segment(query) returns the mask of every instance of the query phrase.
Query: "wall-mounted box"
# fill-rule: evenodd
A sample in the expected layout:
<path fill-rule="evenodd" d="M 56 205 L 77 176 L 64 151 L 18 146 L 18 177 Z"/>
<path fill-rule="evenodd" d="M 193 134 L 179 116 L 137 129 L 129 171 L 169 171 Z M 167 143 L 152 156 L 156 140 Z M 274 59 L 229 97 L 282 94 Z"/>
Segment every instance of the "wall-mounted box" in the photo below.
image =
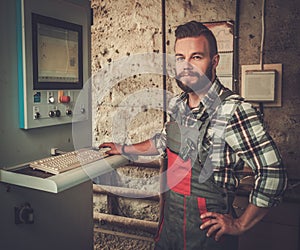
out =
<path fill-rule="evenodd" d="M 275 99 L 275 87 L 276 71 L 274 70 L 265 70 L 261 71 L 257 70 L 247 70 L 245 73 L 245 81 L 243 87 L 243 94 L 244 98 L 248 101 L 256 101 L 261 102 L 274 101 Z"/>
<path fill-rule="evenodd" d="M 241 94 L 245 99 L 255 103 L 256 102 L 264 102 L 265 107 L 282 107 L 282 64 L 264 64 L 263 70 L 261 70 L 261 65 L 257 64 L 252 65 L 241 65 Z M 258 76 L 262 81 L 258 82 L 256 79 Z M 274 85 L 273 89 L 273 79 L 275 78 Z M 274 96 L 272 93 L 274 88 Z M 267 73 L 260 73 L 265 72 Z"/>

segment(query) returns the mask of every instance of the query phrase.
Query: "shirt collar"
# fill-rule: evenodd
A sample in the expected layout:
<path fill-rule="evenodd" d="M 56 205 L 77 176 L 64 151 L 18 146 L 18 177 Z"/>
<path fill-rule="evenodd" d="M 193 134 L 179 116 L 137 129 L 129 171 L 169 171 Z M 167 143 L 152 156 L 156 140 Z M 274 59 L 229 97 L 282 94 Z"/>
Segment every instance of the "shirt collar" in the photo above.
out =
<path fill-rule="evenodd" d="M 209 111 L 214 111 L 217 105 L 218 106 L 220 104 L 220 100 L 219 96 L 220 96 L 224 88 L 217 78 L 216 78 L 211 87 L 203 98 L 200 103 L 200 105 L 202 104 L 209 114 L 211 112 Z"/>
<path fill-rule="evenodd" d="M 212 85 L 206 94 L 201 101 L 199 106 L 198 107 L 191 110 L 188 108 L 187 104 L 188 94 L 184 92 L 180 94 L 177 98 L 171 99 L 169 108 L 170 106 L 169 114 L 176 114 L 178 111 L 182 113 L 187 113 L 192 112 L 196 117 L 198 119 L 202 116 L 205 111 L 210 115 L 215 110 L 216 106 L 220 104 L 220 98 L 218 98 L 221 94 L 224 88 L 217 78 L 216 78 Z"/>

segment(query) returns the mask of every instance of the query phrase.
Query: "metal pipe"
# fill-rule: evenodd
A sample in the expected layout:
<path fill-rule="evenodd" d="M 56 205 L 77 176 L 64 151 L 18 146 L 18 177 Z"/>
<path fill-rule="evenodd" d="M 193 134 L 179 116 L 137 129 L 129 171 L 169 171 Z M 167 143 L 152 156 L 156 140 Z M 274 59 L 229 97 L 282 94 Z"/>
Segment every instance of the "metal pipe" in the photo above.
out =
<path fill-rule="evenodd" d="M 167 88 L 166 84 L 167 80 L 166 76 L 167 72 L 166 67 L 166 15 L 165 0 L 161 0 L 162 18 L 162 40 L 163 64 L 163 123 L 165 124 L 167 120 L 167 111 L 166 113 L 167 105 L 167 99 L 166 92 Z"/>
<path fill-rule="evenodd" d="M 240 93 L 239 74 L 239 31 L 240 19 L 239 21 L 240 13 L 240 0 L 236 0 L 235 18 L 234 25 L 234 63 L 233 68 L 234 73 L 233 74 L 234 80 L 233 91 L 237 93 Z"/>
<path fill-rule="evenodd" d="M 108 223 L 119 226 L 143 230 L 151 233 L 155 233 L 157 230 L 158 226 L 158 222 L 148 221 L 132 218 L 125 217 L 121 216 L 111 215 L 103 213 L 100 213 L 94 212 L 94 220 L 98 221 L 101 223 Z"/>
<path fill-rule="evenodd" d="M 100 233 L 113 235 L 123 237 L 139 240 L 147 241 L 152 242 L 154 242 L 154 238 L 142 236 L 131 234 L 115 231 L 99 228 L 94 228 L 94 232 Z"/>
<path fill-rule="evenodd" d="M 93 191 L 95 194 L 99 194 L 117 196 L 130 198 L 145 199 L 150 200 L 159 201 L 159 194 L 155 192 L 151 192 L 147 191 L 134 189 L 130 188 L 121 187 L 104 185 L 95 185 L 94 183 L 93 187 Z"/>
<path fill-rule="evenodd" d="M 161 167 L 163 159 L 157 159 L 159 160 L 154 160 L 150 162 L 136 162 L 134 161 L 129 163 L 125 165 L 126 167 L 130 166 L 135 167 L 139 167 L 158 169 Z"/>

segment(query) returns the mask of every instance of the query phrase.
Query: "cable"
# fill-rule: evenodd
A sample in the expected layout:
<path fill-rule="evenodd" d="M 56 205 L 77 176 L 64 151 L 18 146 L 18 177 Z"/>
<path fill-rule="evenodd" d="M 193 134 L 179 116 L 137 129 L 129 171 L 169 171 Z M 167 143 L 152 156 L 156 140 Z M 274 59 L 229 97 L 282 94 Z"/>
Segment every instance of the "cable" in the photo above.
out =
<path fill-rule="evenodd" d="M 264 69 L 263 64 L 263 59 L 264 47 L 265 31 L 265 0 L 262 0 L 262 12 L 261 16 L 262 26 L 261 43 L 260 50 L 260 69 L 262 70 Z"/>
<path fill-rule="evenodd" d="M 238 85 L 239 73 L 239 34 L 240 16 L 240 0 L 236 0 L 236 5 L 235 18 L 234 37 L 234 54 L 233 52 L 234 57 L 233 70 L 234 73 L 233 88 L 232 90 L 237 93 L 241 92 L 240 91 L 240 86 Z"/>
<path fill-rule="evenodd" d="M 265 0 L 262 0 L 262 7 L 261 22 L 262 28 L 261 37 L 260 54 L 260 70 L 264 71 L 264 64 L 263 60 L 264 48 L 265 30 Z M 259 105 L 259 109 L 262 116 L 264 115 L 264 106 L 262 102 L 260 102 Z"/>

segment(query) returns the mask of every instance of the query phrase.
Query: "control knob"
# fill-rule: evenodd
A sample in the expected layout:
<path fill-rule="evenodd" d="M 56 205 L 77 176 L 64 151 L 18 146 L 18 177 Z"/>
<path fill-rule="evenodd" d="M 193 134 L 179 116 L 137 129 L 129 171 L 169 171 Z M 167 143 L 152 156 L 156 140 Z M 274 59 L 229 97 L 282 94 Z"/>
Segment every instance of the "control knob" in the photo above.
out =
<path fill-rule="evenodd" d="M 35 112 L 34 117 L 34 119 L 39 119 L 40 117 L 40 113 L 39 112 Z"/>
<path fill-rule="evenodd" d="M 61 111 L 59 110 L 55 110 L 55 115 L 56 117 L 60 117 L 61 115 Z"/>
<path fill-rule="evenodd" d="M 48 102 L 52 104 L 56 101 L 55 100 L 54 96 L 49 96 Z"/>
<path fill-rule="evenodd" d="M 71 116 L 72 114 L 72 110 L 68 109 L 67 108 L 66 113 L 67 116 Z"/>
<path fill-rule="evenodd" d="M 52 110 L 50 111 L 49 112 L 49 117 L 51 117 L 51 118 L 55 116 L 55 112 Z"/>

